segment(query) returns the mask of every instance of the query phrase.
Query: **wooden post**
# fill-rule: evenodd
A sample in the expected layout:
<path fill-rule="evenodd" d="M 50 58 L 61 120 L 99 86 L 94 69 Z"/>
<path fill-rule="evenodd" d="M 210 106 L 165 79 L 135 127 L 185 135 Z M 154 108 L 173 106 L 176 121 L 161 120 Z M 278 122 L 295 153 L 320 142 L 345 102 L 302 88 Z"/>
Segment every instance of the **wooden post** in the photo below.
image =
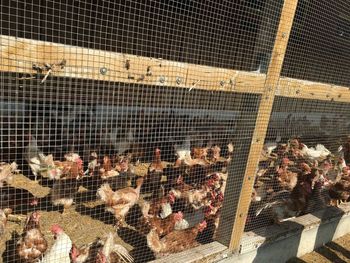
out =
<path fill-rule="evenodd" d="M 285 0 L 282 10 L 278 29 L 271 58 L 263 92 L 260 103 L 254 132 L 247 161 L 247 163 L 239 200 L 229 247 L 231 251 L 236 252 L 239 250 L 240 240 L 244 230 L 246 218 L 250 204 L 255 175 L 263 146 L 271 113 L 277 87 L 289 37 L 293 22 L 298 0 Z"/>

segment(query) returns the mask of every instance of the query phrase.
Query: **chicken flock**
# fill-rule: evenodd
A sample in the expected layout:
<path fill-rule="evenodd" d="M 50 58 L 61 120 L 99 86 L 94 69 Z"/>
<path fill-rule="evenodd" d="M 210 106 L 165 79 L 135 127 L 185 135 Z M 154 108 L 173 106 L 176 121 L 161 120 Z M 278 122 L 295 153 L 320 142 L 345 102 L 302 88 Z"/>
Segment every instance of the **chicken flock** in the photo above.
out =
<path fill-rule="evenodd" d="M 182 145 L 174 145 L 176 161 L 172 163 L 163 162 L 160 148 L 154 149 L 152 161 L 148 165 L 146 175 L 140 176 L 135 171 L 140 162 L 130 154 L 123 154 L 98 156 L 97 152 L 92 152 L 85 163 L 77 153 L 70 152 L 65 155 L 63 160 L 54 160 L 53 155 L 46 155 L 40 150 L 35 138 L 31 137 L 26 153 L 26 158 L 36 183 L 50 182 L 49 202 L 54 206 L 62 206 L 64 215 L 74 208 L 75 196 L 81 187 L 92 190 L 96 201 L 101 202 L 107 212 L 113 216 L 116 230 L 124 228 L 132 229 L 145 238 L 145 244 L 157 258 L 197 246 L 200 235 L 208 228 L 212 229 L 211 238 L 215 239 L 225 192 L 227 176 L 227 168 L 233 158 L 233 143 L 222 145 L 211 143 L 203 147 L 191 147 L 191 142 L 187 139 Z M 293 217 L 299 216 L 331 205 L 338 206 L 341 202 L 350 201 L 350 184 L 349 151 L 350 140 L 340 147 L 337 153 L 333 154 L 320 143 L 314 148 L 309 148 L 298 138 L 294 138 L 285 143 L 265 144 L 257 172 L 246 227 L 256 225 L 260 217 L 265 222 L 273 222 L 278 224 Z M 29 213 L 24 224 L 23 232 L 16 242 L 16 253 L 22 262 L 60 262 L 64 263 L 97 262 L 101 263 L 116 262 L 134 262 L 134 259 L 126 248 L 115 242 L 116 234 L 111 232 L 90 243 L 78 247 L 60 225 L 54 223 L 49 230 L 55 240 L 51 247 L 40 227 L 41 212 L 39 208 L 42 200 L 26 190 L 10 186 L 15 174 L 19 172 L 17 163 L 0 163 L 0 237 L 6 230 L 6 224 L 13 211 L 24 203 L 34 211 Z"/>
<path fill-rule="evenodd" d="M 204 147 L 192 147 L 188 140 L 181 145 L 174 145 L 175 163 L 163 162 L 160 148 L 154 149 L 153 157 L 147 168 L 147 173 L 141 177 L 135 171 L 140 162 L 130 154 L 112 156 L 106 155 L 100 156 L 93 151 L 85 164 L 77 153 L 70 152 L 65 155 L 63 160 L 54 160 L 53 155 L 45 155 L 37 144 L 36 139 L 32 136 L 26 151 L 26 159 L 33 174 L 35 182 L 39 184 L 45 183 L 50 186 L 49 202 L 54 206 L 63 207 L 62 214 L 66 214 L 75 209 L 75 197 L 81 187 L 95 192 L 95 200 L 105 206 L 105 210 L 113 216 L 116 230 L 128 228 L 144 236 L 146 245 L 157 258 L 197 246 L 199 244 L 198 237 L 207 229 L 213 229 L 211 236 L 215 238 L 227 180 L 227 168 L 233 157 L 233 144 L 229 142 L 225 145 L 209 144 Z M 1 163 L 0 168 L 0 236 L 6 231 L 6 224 L 13 210 L 25 203 L 34 211 L 29 213 L 24 224 L 23 232 L 16 242 L 16 252 L 22 262 L 76 262 L 97 262 L 101 263 L 116 262 L 134 262 L 134 259 L 126 248 L 115 242 L 116 233 L 110 233 L 103 237 L 98 237 L 95 242 L 77 247 L 61 225 L 53 224 L 48 231 L 54 236 L 55 242 L 50 247 L 40 226 L 41 208 L 46 205 L 41 198 L 36 197 L 29 191 L 11 186 L 13 175 L 19 172 L 16 163 Z"/>
<path fill-rule="evenodd" d="M 330 205 L 338 206 L 340 203 L 350 201 L 350 171 L 349 166 L 350 162 L 348 145 L 350 140 L 343 145 L 339 147 L 337 152 L 333 155 L 324 145 L 318 144 L 313 148 L 304 144 L 300 138 L 292 138 L 286 143 L 277 143 L 265 144 L 264 148 L 262 152 L 262 157 L 257 172 L 252 197 L 252 201 L 248 215 L 246 225 L 246 229 L 251 229 L 262 222 L 268 223 L 273 222 L 279 224 L 286 220 L 324 208 Z"/>

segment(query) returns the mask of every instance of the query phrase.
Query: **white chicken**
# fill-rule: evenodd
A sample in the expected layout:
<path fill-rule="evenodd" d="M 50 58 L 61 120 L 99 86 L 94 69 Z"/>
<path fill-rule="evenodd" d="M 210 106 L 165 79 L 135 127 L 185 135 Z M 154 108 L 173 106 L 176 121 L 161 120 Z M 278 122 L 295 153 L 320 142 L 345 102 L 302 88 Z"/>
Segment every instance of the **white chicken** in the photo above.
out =
<path fill-rule="evenodd" d="M 309 148 L 304 144 L 303 143 L 301 151 L 302 155 L 312 161 L 316 161 L 314 160 L 320 161 L 324 160 L 327 156 L 331 154 L 331 153 L 325 146 L 321 144 L 317 144 L 315 148 Z"/>
<path fill-rule="evenodd" d="M 266 142 L 263 147 L 262 154 L 263 156 L 268 157 L 272 154 L 273 150 L 275 150 L 277 147 L 279 142 L 280 144 L 281 140 L 281 136 L 279 135 L 278 134 L 274 142 Z"/>
<path fill-rule="evenodd" d="M 128 250 L 121 245 L 117 244 L 115 244 L 114 239 L 113 233 L 109 233 L 101 251 L 98 254 L 96 262 L 99 263 L 103 263 L 122 262 L 131 263 L 135 261 L 129 253 Z"/>
<path fill-rule="evenodd" d="M 55 236 L 55 241 L 53 245 L 49 251 L 44 256 L 39 262 L 42 263 L 71 263 L 70 254 L 72 247 L 72 242 L 70 238 L 63 230 L 59 225 L 55 224 L 51 226 L 51 231 Z"/>
<path fill-rule="evenodd" d="M 26 149 L 26 158 L 29 165 L 35 177 L 35 181 L 37 181 L 38 174 L 39 175 L 41 175 L 45 177 L 49 177 L 51 179 L 59 179 L 62 174 L 62 171 L 56 167 L 54 163 L 53 157 L 52 155 L 48 155 L 46 156 L 38 147 L 35 137 L 31 136 L 29 143 Z"/>
<path fill-rule="evenodd" d="M 176 151 L 177 160 L 175 164 L 175 166 L 177 166 L 181 165 L 182 161 L 186 161 L 187 159 L 191 159 L 191 137 L 189 136 L 188 135 L 182 145 L 174 145 L 175 153 Z"/>

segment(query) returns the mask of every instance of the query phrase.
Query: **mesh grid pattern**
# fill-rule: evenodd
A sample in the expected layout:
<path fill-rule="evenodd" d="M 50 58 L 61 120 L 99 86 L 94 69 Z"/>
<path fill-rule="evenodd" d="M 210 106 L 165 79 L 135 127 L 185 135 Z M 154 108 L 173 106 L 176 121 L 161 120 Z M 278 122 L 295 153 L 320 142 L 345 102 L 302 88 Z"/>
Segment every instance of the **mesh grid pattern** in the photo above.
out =
<path fill-rule="evenodd" d="M 255 234 L 259 236 L 270 235 L 266 232 L 278 231 L 283 232 L 280 228 L 265 228 L 275 223 L 281 224 L 285 221 L 292 221 L 288 226 L 298 225 L 299 221 L 293 219 L 307 214 L 311 214 L 320 219 L 316 212 L 331 206 L 339 207 L 341 202 L 349 202 L 348 145 L 349 136 L 348 105 L 346 100 L 340 99 L 346 92 L 336 85 L 349 87 L 348 73 L 347 50 L 348 44 L 348 19 L 343 15 L 349 7 L 348 3 L 339 0 L 335 5 L 330 6 L 324 1 L 299 1 L 281 73 L 280 84 L 284 81 L 287 97 L 275 97 L 262 153 L 257 169 L 252 200 L 248 213 L 245 231 L 251 231 L 253 238 L 248 235 L 244 245 L 250 243 L 252 248 L 255 244 Z M 291 88 L 295 79 L 299 79 L 298 84 Z M 321 87 L 313 89 L 321 83 Z"/>
<path fill-rule="evenodd" d="M 2 1 L 0 5 L 1 42 L 1 123 L 0 136 L 2 169 L 13 169 L 1 188 L 1 215 L 2 220 L 0 253 L 3 262 L 30 262 L 40 259 L 49 261 L 53 257 L 58 262 L 147 262 L 204 244 L 218 241 L 227 245 L 230 240 L 233 224 L 232 208 L 221 211 L 223 201 L 234 208 L 238 202 L 247 157 L 261 96 L 255 92 L 256 87 L 262 88 L 267 67 L 277 27 L 281 5 L 258 1 L 233 2 L 229 1 L 127 1 L 123 3 L 112 1 Z M 36 232 L 35 252 L 27 250 L 31 232 Z M 258 80 L 254 83 L 244 80 L 251 77 Z M 262 14 L 270 13 L 268 22 Z M 181 242 L 176 247 L 168 243 Z M 159 242 L 164 245 L 160 251 L 158 246 Z M 229 219 L 220 220 L 220 214 Z M 227 92 L 237 89 L 241 92 Z"/>
<path fill-rule="evenodd" d="M 348 66 L 349 52 L 345 51 L 349 49 L 350 27 L 350 23 L 346 14 L 349 13 L 350 7 L 349 3 L 345 1 L 339 1 L 335 4 L 330 6 L 327 1 L 299 1 L 292 32 L 286 54 L 282 75 L 289 77 L 313 81 L 329 83 L 337 85 L 349 86 Z"/>
<path fill-rule="evenodd" d="M 299 1 L 287 49 L 282 49 L 289 32 L 278 32 L 278 28 L 286 29 L 284 18 L 295 13 L 291 9 L 282 14 L 284 1 L 192 1 L 115 1 L 109 0 L 87 1 L 45 1 L 41 0 L 21 1 L 3 0 L 0 4 L 0 162 L 0 262 L 34 262 L 41 259 L 45 262 L 146 262 L 171 256 L 183 250 L 191 257 L 190 248 L 217 241 L 227 246 L 241 234 L 232 232 L 235 226 L 243 226 L 237 230 L 254 231 L 286 219 L 276 217 L 276 207 L 286 209 L 297 192 L 283 178 L 283 173 L 290 172 L 305 201 L 302 209 L 292 202 L 295 217 L 321 209 L 344 199 L 346 190 L 335 189 L 336 180 L 347 180 L 346 167 L 339 167 L 342 156 L 348 162 L 349 109 L 343 97 L 328 97 L 329 90 L 320 90 L 312 100 L 302 99 L 309 91 L 302 81 L 307 80 L 348 86 L 346 47 L 349 30 L 344 12 L 350 7 L 344 2 L 329 9 L 325 2 Z M 334 154 L 316 161 L 300 155 L 302 143 L 310 147 L 321 144 Z M 265 146 L 278 146 L 257 162 L 258 150 L 265 140 Z M 281 89 L 295 85 L 296 81 L 288 78 L 298 78 L 301 91 L 291 95 Z M 304 164 L 318 174 L 311 183 L 308 173 L 301 169 Z M 325 165 L 337 173 L 335 178 L 325 174 Z M 321 14 L 325 14 L 323 27 L 314 23 Z M 278 56 L 286 54 L 281 75 Z M 35 250 L 26 250 L 35 235 Z M 283 153 L 276 151 L 284 147 L 290 147 Z M 285 164 L 287 157 L 293 164 Z"/>

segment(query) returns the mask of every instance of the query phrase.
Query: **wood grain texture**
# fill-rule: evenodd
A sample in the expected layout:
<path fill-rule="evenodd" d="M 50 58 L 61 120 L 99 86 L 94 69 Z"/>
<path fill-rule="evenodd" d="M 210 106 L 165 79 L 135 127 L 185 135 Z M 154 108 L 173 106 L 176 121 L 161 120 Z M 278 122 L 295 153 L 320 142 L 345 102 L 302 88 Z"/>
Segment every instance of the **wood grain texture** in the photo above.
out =
<path fill-rule="evenodd" d="M 59 68 L 52 70 L 51 74 L 55 76 L 129 83 L 163 86 L 171 86 L 190 89 L 198 89 L 245 93 L 262 93 L 266 75 L 228 69 L 183 63 L 155 58 L 142 57 L 133 55 L 111 52 L 78 47 L 33 40 L 4 36 L 0 36 L 0 71 L 33 74 L 37 73 L 33 68 L 33 64 L 57 64 L 64 60 L 67 62 L 63 69 Z M 105 74 L 101 74 L 101 69 L 106 69 Z"/>
<path fill-rule="evenodd" d="M 264 88 L 260 103 L 254 132 L 252 138 L 249 154 L 247 160 L 246 168 L 240 195 L 232 233 L 230 245 L 229 247 L 231 251 L 236 252 L 239 250 L 241 237 L 244 231 L 245 224 L 248 211 L 250 204 L 256 169 L 258 165 L 260 156 L 263 146 L 276 92 L 278 86 L 281 70 L 290 33 L 292 26 L 297 5 L 298 0 L 285 0 L 282 10 L 278 29 L 273 50 Z"/>
<path fill-rule="evenodd" d="M 0 71 L 7 72 L 14 72 L 26 74 L 36 74 L 37 70 L 33 70 L 33 64 L 57 64 L 66 59 L 66 66 L 62 69 L 57 68 L 50 72 L 53 76 L 106 81 L 151 85 L 185 88 L 189 90 L 196 89 L 231 92 L 260 94 L 264 93 L 266 74 L 262 74 L 193 64 L 184 63 L 156 58 L 152 58 L 85 48 L 54 43 L 0 35 Z M 339 86 L 290 78 L 279 78 L 276 95 L 286 97 L 295 98 L 314 99 L 327 101 L 350 102 L 350 91 L 348 87 Z M 107 69 L 106 74 L 101 74 L 101 68 Z M 131 68 L 126 68 L 127 60 Z"/>

